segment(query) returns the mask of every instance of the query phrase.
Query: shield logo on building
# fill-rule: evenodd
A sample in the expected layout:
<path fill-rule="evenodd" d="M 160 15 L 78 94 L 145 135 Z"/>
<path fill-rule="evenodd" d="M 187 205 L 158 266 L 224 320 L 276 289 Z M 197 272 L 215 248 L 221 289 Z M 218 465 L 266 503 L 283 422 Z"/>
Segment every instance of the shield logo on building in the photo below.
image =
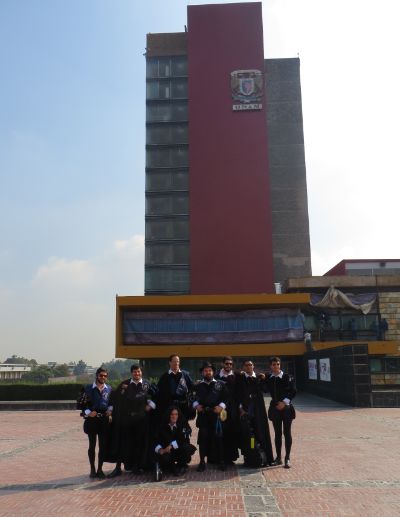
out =
<path fill-rule="evenodd" d="M 233 108 L 235 110 L 262 109 L 262 104 L 261 104 L 263 92 L 263 73 L 259 70 L 237 70 L 232 72 L 231 73 L 231 89 L 232 97 L 234 101 Z"/>

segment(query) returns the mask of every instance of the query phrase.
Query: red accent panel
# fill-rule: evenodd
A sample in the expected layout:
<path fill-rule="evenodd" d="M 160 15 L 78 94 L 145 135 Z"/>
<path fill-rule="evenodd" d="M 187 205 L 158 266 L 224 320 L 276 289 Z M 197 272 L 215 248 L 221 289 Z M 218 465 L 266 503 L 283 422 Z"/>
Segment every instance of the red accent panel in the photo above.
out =
<path fill-rule="evenodd" d="M 273 276 L 271 216 L 269 193 L 266 115 L 264 98 L 262 111 L 233 112 L 230 85 L 230 73 L 235 70 L 246 69 L 264 70 L 263 37 L 261 3 L 245 3 L 196 6 L 188 6 L 189 117 L 189 158 L 191 294 L 259 293 L 272 292 Z"/>

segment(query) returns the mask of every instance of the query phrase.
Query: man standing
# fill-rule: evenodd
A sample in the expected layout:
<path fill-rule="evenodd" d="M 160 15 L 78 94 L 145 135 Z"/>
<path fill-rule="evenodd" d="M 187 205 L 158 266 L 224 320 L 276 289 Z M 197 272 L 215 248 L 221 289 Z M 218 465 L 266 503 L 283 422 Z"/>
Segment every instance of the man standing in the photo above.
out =
<path fill-rule="evenodd" d="M 158 392 L 157 395 L 157 410 L 160 421 L 169 407 L 173 406 L 178 407 L 187 421 L 190 415 L 188 403 L 188 396 L 193 387 L 193 382 L 188 372 L 180 369 L 180 359 L 178 355 L 174 354 L 169 357 L 169 371 L 162 374 L 157 385 Z"/>
<path fill-rule="evenodd" d="M 113 393 L 112 399 L 113 411 L 113 423 L 111 447 L 109 461 L 116 461 L 116 468 L 107 476 L 112 478 L 121 475 L 121 464 L 124 463 L 125 470 L 141 474 L 148 465 L 149 416 L 150 411 L 156 407 L 152 400 L 154 388 L 148 380 L 142 378 L 142 371 L 139 365 L 131 365 L 131 379 L 123 381 Z"/>
<path fill-rule="evenodd" d="M 273 463 L 273 453 L 268 423 L 268 419 L 264 401 L 263 391 L 266 391 L 265 384 L 265 375 L 261 374 L 257 376 L 254 370 L 254 365 L 252 361 L 248 359 L 243 362 L 244 371 L 238 379 L 237 398 L 239 405 L 239 411 L 241 419 L 242 443 L 242 451 L 246 462 L 246 458 L 251 458 L 251 451 L 257 443 L 261 449 L 265 454 L 265 461 L 259 466 L 265 466 Z"/>
<path fill-rule="evenodd" d="M 234 364 L 232 356 L 225 356 L 222 360 L 222 367 L 218 374 L 215 376 L 216 380 L 220 380 L 225 382 L 227 394 L 226 410 L 227 412 L 227 419 L 223 426 L 224 438 L 224 460 L 225 464 L 229 464 L 238 459 L 239 455 L 238 451 L 240 438 L 240 425 L 238 407 L 236 400 L 236 396 L 237 378 L 239 374 L 232 369 Z"/>
<path fill-rule="evenodd" d="M 109 421 L 112 410 L 112 408 L 109 404 L 109 400 L 112 389 L 105 382 L 107 378 L 108 374 L 106 369 L 99 367 L 96 372 L 96 379 L 94 383 L 85 386 L 80 405 L 81 415 L 85 418 L 83 427 L 84 431 L 88 436 L 89 443 L 88 454 L 90 466 L 90 477 L 95 478 L 104 479 L 105 477 L 102 469 L 104 458 Z M 98 459 L 98 468 L 96 473 L 95 464 L 95 452 L 97 437 L 99 446 Z"/>
<path fill-rule="evenodd" d="M 200 370 L 202 377 L 202 381 L 196 386 L 196 397 L 193 406 L 197 412 L 197 416 L 196 425 L 199 429 L 198 439 L 200 458 L 200 462 L 197 471 L 202 472 L 206 469 L 205 458 L 207 457 L 208 462 L 217 462 L 220 470 L 225 470 L 222 423 L 219 417 L 222 410 L 226 408 L 227 393 L 224 382 L 214 380 L 214 375 L 215 367 L 209 362 L 204 362 Z"/>
<path fill-rule="evenodd" d="M 266 379 L 266 384 L 271 396 L 271 400 L 268 415 L 274 426 L 276 455 L 277 454 L 274 465 L 282 465 L 281 448 L 282 450 L 282 426 L 285 440 L 285 457 L 284 468 L 291 468 L 290 459 L 290 455 L 292 443 L 291 428 L 292 422 L 295 417 L 295 410 L 291 402 L 296 394 L 296 390 L 294 380 L 292 376 L 281 371 L 281 362 L 279 357 L 272 357 L 270 360 L 270 366 L 271 372 Z"/>

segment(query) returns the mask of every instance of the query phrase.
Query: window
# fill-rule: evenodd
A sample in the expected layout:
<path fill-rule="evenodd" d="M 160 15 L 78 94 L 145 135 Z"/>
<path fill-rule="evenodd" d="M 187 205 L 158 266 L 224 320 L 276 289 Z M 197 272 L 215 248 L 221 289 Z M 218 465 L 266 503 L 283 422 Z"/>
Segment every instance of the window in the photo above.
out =
<path fill-rule="evenodd" d="M 188 121 L 188 105 L 186 101 L 185 102 L 181 102 L 171 103 L 152 103 L 147 106 L 147 122 L 160 122 L 183 121 Z"/>
<path fill-rule="evenodd" d="M 175 144 L 188 143 L 188 123 L 183 123 L 181 124 L 172 124 L 152 125 L 147 127 L 146 134 L 146 144 Z"/>
<path fill-rule="evenodd" d="M 146 78 L 171 77 L 176 77 L 187 76 L 187 56 L 172 56 L 170 57 L 160 57 L 148 58 L 146 62 Z"/>
<path fill-rule="evenodd" d="M 181 171 L 167 170 L 162 171 L 151 171 L 146 173 L 146 191 L 156 191 L 163 192 L 161 191 L 179 190 L 188 191 L 188 170 Z"/>
<path fill-rule="evenodd" d="M 188 214 L 188 207 L 189 201 L 187 193 L 179 193 L 178 195 L 168 196 L 146 196 L 146 215 L 177 215 L 181 214 L 185 215 Z"/>
<path fill-rule="evenodd" d="M 150 269 L 146 269 L 145 274 L 145 291 L 156 291 L 189 292 L 189 269 L 182 269 L 152 268 Z"/>
<path fill-rule="evenodd" d="M 181 78 L 180 79 L 164 80 L 150 80 L 147 82 L 146 93 L 146 98 L 150 100 L 157 99 L 187 99 L 188 96 L 187 79 Z"/>
<path fill-rule="evenodd" d="M 158 220 L 146 220 L 146 240 L 170 240 L 178 239 L 185 240 L 189 238 L 189 222 L 187 218 L 171 219 L 166 219 L 165 218 Z"/>
<path fill-rule="evenodd" d="M 188 151 L 187 147 L 177 147 L 175 148 L 151 148 L 146 150 L 146 167 L 150 168 L 169 167 L 188 167 Z"/>

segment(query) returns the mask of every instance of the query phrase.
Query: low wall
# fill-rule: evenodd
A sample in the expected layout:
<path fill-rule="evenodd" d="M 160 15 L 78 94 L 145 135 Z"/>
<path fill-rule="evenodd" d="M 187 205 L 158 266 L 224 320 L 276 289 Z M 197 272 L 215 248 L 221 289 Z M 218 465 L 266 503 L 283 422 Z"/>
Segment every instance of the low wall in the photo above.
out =
<path fill-rule="evenodd" d="M 303 369 L 301 377 L 302 388 L 306 391 L 310 393 L 356 407 L 371 407 L 371 389 L 368 350 L 368 344 L 359 344 L 355 345 L 349 344 L 340 347 L 310 352 L 306 353 L 302 359 L 302 365 Z M 330 380 L 324 380 L 323 375 L 321 379 L 320 365 L 322 359 L 329 359 L 330 371 Z M 316 361 L 317 369 L 317 379 L 310 379 L 309 364 L 311 360 L 311 367 Z"/>

